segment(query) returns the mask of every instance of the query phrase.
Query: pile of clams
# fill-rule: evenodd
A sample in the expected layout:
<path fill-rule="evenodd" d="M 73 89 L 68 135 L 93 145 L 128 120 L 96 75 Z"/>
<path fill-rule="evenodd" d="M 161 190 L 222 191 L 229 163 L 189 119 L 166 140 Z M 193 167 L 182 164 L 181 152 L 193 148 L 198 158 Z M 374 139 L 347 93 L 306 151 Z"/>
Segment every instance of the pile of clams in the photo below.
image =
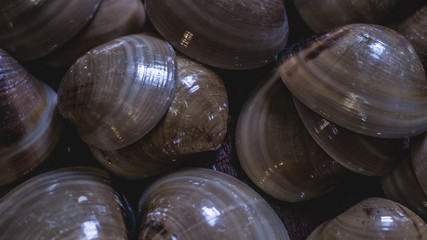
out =
<path fill-rule="evenodd" d="M 427 5 L 423 1 L 408 3 L 397 0 L 324 1 L 282 0 L 196 0 L 176 1 L 154 0 L 4 0 L 0 7 L 0 239 L 385 239 L 427 239 L 427 81 L 426 77 L 427 35 Z"/>

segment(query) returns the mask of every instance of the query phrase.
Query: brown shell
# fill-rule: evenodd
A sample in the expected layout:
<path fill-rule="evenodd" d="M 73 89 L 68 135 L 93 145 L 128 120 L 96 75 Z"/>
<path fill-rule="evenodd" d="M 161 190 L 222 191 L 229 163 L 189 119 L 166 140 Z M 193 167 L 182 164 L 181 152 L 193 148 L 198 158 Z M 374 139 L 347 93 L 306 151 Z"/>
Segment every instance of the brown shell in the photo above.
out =
<path fill-rule="evenodd" d="M 427 69 L 427 10 L 427 4 L 425 6 L 413 14 L 401 23 L 399 25 L 396 30 L 403 35 L 410 41 L 421 60 L 425 69 Z"/>
<path fill-rule="evenodd" d="M 186 169 L 165 176 L 152 183 L 144 192 L 138 204 L 139 219 L 140 225 L 139 239 L 241 239 L 254 240 L 258 239 L 281 240 L 289 240 L 289 236 L 282 222 L 266 201 L 255 191 L 239 180 L 226 174 L 208 169 Z"/>
<path fill-rule="evenodd" d="M 382 187 L 386 196 L 391 199 L 400 203 L 406 206 L 416 213 L 425 220 L 427 220 L 427 195 L 425 194 L 416 177 L 410 160 L 409 158 L 406 158 L 398 164 L 392 172 L 384 176 L 381 180 Z"/>
<path fill-rule="evenodd" d="M 305 47 L 294 52 L 291 47 L 284 53 L 279 69 L 282 80 L 295 97 L 311 109 L 330 121 L 357 133 L 385 138 L 401 138 L 415 135 L 427 131 L 427 79 L 422 65 L 411 44 L 402 36 L 396 32 L 383 26 L 363 24 L 345 25 L 307 43 Z"/>
<path fill-rule="evenodd" d="M 175 52 L 167 42 L 153 36 L 144 34 L 137 34 L 118 38 L 93 49 L 80 58 L 69 69 L 62 80 L 58 92 L 59 112 L 75 125 L 81 138 L 90 145 L 105 150 L 115 150 L 132 144 L 149 132 L 160 120 L 166 112 L 173 97 L 176 71 L 175 64 Z"/>
<path fill-rule="evenodd" d="M 298 12 L 308 26 L 315 32 L 320 32 L 352 23 L 378 23 L 392 11 L 399 0 L 318 0 L 314 1 L 306 0 L 292 0 Z"/>
<path fill-rule="evenodd" d="M 427 235 L 427 225 L 422 219 L 413 212 L 404 206 L 396 202 L 382 198 L 367 198 L 333 219 L 317 227 L 309 236 L 306 240 L 360 240 L 364 239 L 377 240 L 390 239 L 390 240 L 413 239 L 426 239 Z"/>
<path fill-rule="evenodd" d="M 54 67 L 68 67 L 76 61 L 81 56 L 92 48 L 119 37 L 140 32 L 145 22 L 145 10 L 141 1 L 139 0 L 103 0 L 95 16 L 83 30 L 74 38 L 65 45 L 44 58 L 42 60 L 43 64 Z"/>
<path fill-rule="evenodd" d="M 360 134 L 350 131 L 335 124 L 323 118 L 319 115 L 312 111 L 296 99 L 294 98 L 296 108 L 305 126 L 310 134 L 319 145 L 326 152 L 335 160 L 340 164 L 352 171 L 361 174 L 371 176 L 382 176 L 391 171 L 396 164 L 401 160 L 404 150 L 404 139 L 383 139 Z"/>
<path fill-rule="evenodd" d="M 96 239 L 123 240 L 127 239 L 127 233 L 121 208 L 122 204 L 112 188 L 108 174 L 99 169 L 84 167 L 75 167 L 56 170 L 42 174 L 28 180 L 12 190 L 0 200 L 0 231 L 2 239 L 62 239 L 66 240 L 85 239 Z"/>
<path fill-rule="evenodd" d="M 312 199 L 321 196 L 334 189 L 339 183 L 347 171 L 323 151 L 315 142 L 303 125 L 294 106 L 291 95 L 283 85 L 276 70 L 258 87 L 246 101 L 240 114 L 236 129 L 236 149 L 241 166 L 250 179 L 265 192 L 274 197 L 283 201 L 296 202 Z"/>
<path fill-rule="evenodd" d="M 11 55 L 20 61 L 34 60 L 48 54 L 63 45 L 78 33 L 89 21 L 93 16 L 98 8 L 101 0 L 2 0 L 0 4 L 0 43 L 0 47 L 11 53 Z"/>
<path fill-rule="evenodd" d="M 227 129 L 228 107 L 227 93 L 222 79 L 213 72 L 200 64 L 183 57 L 177 57 L 177 69 L 176 92 L 168 111 L 162 120 L 149 134 L 130 146 L 114 151 L 104 151 L 91 148 L 94 155 L 106 168 L 125 178 L 144 178 L 158 174 L 174 167 L 178 161 L 189 155 L 206 151 L 217 150 L 223 142 Z"/>
<path fill-rule="evenodd" d="M 57 101 L 57 95 L 53 90 L 43 83 L 39 81 L 29 73 L 5 51 L 0 49 L 0 161 L 0 186 L 5 185 L 14 181 L 29 173 L 46 160 L 58 143 L 62 128 L 62 123 L 56 109 Z"/>
<path fill-rule="evenodd" d="M 411 138 L 410 152 L 411 150 L 411 157 L 413 169 L 418 181 L 424 192 L 427 196 L 427 133 L 425 133 Z"/>
<path fill-rule="evenodd" d="M 157 31 L 180 52 L 202 63 L 220 68 L 241 70 L 259 67 L 273 61 L 276 54 L 286 45 L 288 34 L 288 25 L 284 2 L 280 0 L 250 0 L 240 1 L 218 0 L 198 0 L 180 1 L 158 0 L 145 0 L 147 14 Z"/>

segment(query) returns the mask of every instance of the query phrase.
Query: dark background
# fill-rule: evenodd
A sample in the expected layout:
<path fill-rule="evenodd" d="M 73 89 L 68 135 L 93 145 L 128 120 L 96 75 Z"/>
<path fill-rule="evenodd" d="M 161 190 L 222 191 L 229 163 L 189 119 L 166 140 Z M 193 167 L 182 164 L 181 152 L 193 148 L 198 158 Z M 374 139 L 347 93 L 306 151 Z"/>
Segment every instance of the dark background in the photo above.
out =
<path fill-rule="evenodd" d="M 212 168 L 231 175 L 245 182 L 265 198 L 280 217 L 293 240 L 304 239 L 319 225 L 325 221 L 334 217 L 363 199 L 369 197 L 385 197 L 378 177 L 368 177 L 356 174 L 352 174 L 344 179 L 342 183 L 333 191 L 320 198 L 300 203 L 289 203 L 277 200 L 264 193 L 251 182 L 241 168 L 235 151 L 234 140 L 235 127 L 242 105 L 250 93 L 256 86 L 277 63 L 273 63 L 258 69 L 245 71 L 237 71 L 214 69 L 225 81 L 229 99 L 230 115 L 228 125 L 228 133 L 224 143 L 218 151 L 199 154 L 191 158 L 181 167 L 194 166 Z M 0 196 L 4 195 L 10 189 L 29 178 L 43 172 L 62 167 L 81 165 L 100 166 L 94 159 L 85 143 L 80 140 L 73 126 L 66 121 L 60 142 L 54 152 L 44 164 L 28 176 L 16 183 L 0 188 Z M 134 209 L 139 198 L 144 189 L 154 178 L 137 181 L 126 180 L 113 176 L 113 184 L 118 193 L 129 201 L 130 207 Z M 290 30 L 288 45 L 311 36 L 313 32 L 306 26 L 299 16 L 290 0 L 285 0 Z M 60 81 L 66 69 L 54 69 L 41 66 L 36 63 L 25 63 L 24 66 L 39 79 L 49 84 L 53 89 L 57 90 Z M 382 24 L 392 26 L 426 4 L 426 0 L 401 0 L 395 10 L 386 18 Z M 143 31 L 156 32 L 151 23 L 147 21 Z M 132 234 L 135 230 L 132 218 L 130 218 L 129 225 Z"/>

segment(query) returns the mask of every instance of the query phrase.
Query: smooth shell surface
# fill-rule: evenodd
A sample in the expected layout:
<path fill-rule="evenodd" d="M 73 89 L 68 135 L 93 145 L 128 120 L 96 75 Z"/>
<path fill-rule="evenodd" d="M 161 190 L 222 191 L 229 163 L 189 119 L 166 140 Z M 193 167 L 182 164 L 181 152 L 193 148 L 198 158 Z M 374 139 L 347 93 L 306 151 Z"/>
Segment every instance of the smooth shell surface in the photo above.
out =
<path fill-rule="evenodd" d="M 42 60 L 43 64 L 55 67 L 68 67 L 76 61 L 81 56 L 92 48 L 119 37 L 140 32 L 145 22 L 145 10 L 141 1 L 139 0 L 103 0 L 101 3 L 99 8 L 92 20 L 88 24 L 78 35 L 65 45 L 46 57 Z"/>
<path fill-rule="evenodd" d="M 296 108 L 306 128 L 314 139 L 325 152 L 340 164 L 352 171 L 361 174 L 371 176 L 382 176 L 391 171 L 398 162 L 402 158 L 404 149 L 404 139 L 385 139 L 368 136 L 356 133 L 345 129 L 323 118 L 311 110 L 294 98 Z"/>
<path fill-rule="evenodd" d="M 62 128 L 62 123 L 56 109 L 57 101 L 57 95 L 53 90 L 43 83 L 39 81 L 28 72 L 6 52 L 0 49 L 0 186 L 10 183 L 29 173 L 46 160 L 58 143 Z"/>
<path fill-rule="evenodd" d="M 34 60 L 51 52 L 63 45 L 78 33 L 91 19 L 98 8 L 101 0 L 2 0 L 0 4 L 0 43 L 0 47 L 6 50 L 13 56 L 20 61 Z"/>
<path fill-rule="evenodd" d="M 95 157 L 108 169 L 125 178 L 144 178 L 158 174 L 174 167 L 183 157 L 193 154 L 206 151 L 217 150 L 223 142 L 227 129 L 228 107 L 227 93 L 222 79 L 213 72 L 200 64 L 183 57 L 177 57 L 177 68 L 176 91 L 170 107 L 164 118 L 149 134 L 130 146 L 114 151 L 104 151 L 93 148 L 91 149 Z"/>
<path fill-rule="evenodd" d="M 247 175 L 257 186 L 270 195 L 283 201 L 296 202 L 316 198 L 332 190 L 340 181 L 342 177 L 347 171 L 324 152 L 315 142 L 305 128 L 299 117 L 293 104 L 291 95 L 282 84 L 276 70 L 254 92 L 246 101 L 240 114 L 236 129 L 236 148 L 240 164 Z"/>
<path fill-rule="evenodd" d="M 314 1 L 306 0 L 292 0 L 295 6 L 300 15 L 308 26 L 315 32 L 320 32 L 352 23 L 379 23 L 395 6 L 398 0 L 318 0 Z"/>
<path fill-rule="evenodd" d="M 328 240 L 341 239 L 352 240 L 373 239 L 371 240 L 394 239 L 398 240 L 405 239 L 426 239 L 427 235 L 427 227 L 425 222 L 413 212 L 404 206 L 391 200 L 380 198 L 369 198 L 360 202 L 335 218 L 317 227 L 306 240 Z"/>
<path fill-rule="evenodd" d="M 69 69 L 62 80 L 58 92 L 58 103 L 60 113 L 75 125 L 81 138 L 87 143 L 100 149 L 111 150 L 122 148 L 135 142 L 151 130 L 160 120 L 167 111 L 173 97 L 176 71 L 175 61 L 175 52 L 168 43 L 153 36 L 142 34 L 137 34 L 119 38 L 99 46 L 93 49 L 80 58 Z"/>
<path fill-rule="evenodd" d="M 330 121 L 350 130 L 362 134 L 386 138 L 401 138 L 418 134 L 427 130 L 427 80 L 423 67 L 411 44 L 402 36 L 393 30 L 378 25 L 356 24 L 342 27 L 315 39 L 307 43 L 305 47 L 294 52 L 291 46 L 283 55 L 279 69 L 281 77 L 283 81 L 295 97 L 311 109 Z"/>
<path fill-rule="evenodd" d="M 413 167 L 409 158 L 406 158 L 396 166 L 393 171 L 383 177 L 381 180 L 382 187 L 386 196 L 391 199 L 400 203 L 406 206 L 416 213 L 425 220 L 427 220 L 427 196 L 424 192 L 417 179 L 414 172 Z"/>
<path fill-rule="evenodd" d="M 109 175 L 101 170 L 93 168 L 74 167 L 56 170 L 39 175 L 25 182 L 12 190 L 0 200 L 0 239 L 83 239 L 127 239 L 127 233 L 121 209 L 121 203 L 110 185 Z"/>
<path fill-rule="evenodd" d="M 145 190 L 139 202 L 140 228 L 139 239 L 260 239 L 290 239 L 282 222 L 264 199 L 248 186 L 234 177 L 208 169 L 189 169 L 167 175 L 158 180 Z"/>
<path fill-rule="evenodd" d="M 220 68 L 241 70 L 255 68 L 266 64 L 274 60 L 275 55 L 286 45 L 288 34 L 288 25 L 284 2 L 280 0 L 266 0 L 262 1 L 254 0 L 190 0 L 180 1 L 158 0 L 147 0 L 145 3 L 148 16 L 159 33 L 179 51 L 196 60 L 205 64 Z"/>
<path fill-rule="evenodd" d="M 413 169 L 418 181 L 424 192 L 427 196 L 427 134 L 425 133 L 412 138 L 411 139 L 411 146 L 410 144 L 411 157 Z"/>
<path fill-rule="evenodd" d="M 399 25 L 396 30 L 403 35 L 411 42 L 420 58 L 424 66 L 424 69 L 427 69 L 427 11 L 427 4 L 425 6 L 413 14 L 401 23 Z"/>

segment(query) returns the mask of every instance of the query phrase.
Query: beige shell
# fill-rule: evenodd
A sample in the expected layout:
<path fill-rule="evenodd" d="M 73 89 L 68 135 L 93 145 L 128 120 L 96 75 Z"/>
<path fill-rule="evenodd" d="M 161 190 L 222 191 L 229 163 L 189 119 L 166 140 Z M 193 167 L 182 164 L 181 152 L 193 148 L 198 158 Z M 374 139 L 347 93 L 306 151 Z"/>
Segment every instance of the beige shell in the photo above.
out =
<path fill-rule="evenodd" d="M 283 201 L 296 202 L 312 199 L 323 195 L 332 190 L 340 183 L 341 179 L 347 171 L 324 152 L 316 143 L 307 131 L 302 123 L 294 106 L 291 95 L 281 82 L 278 74 L 275 70 L 260 85 L 245 102 L 239 117 L 236 129 L 236 149 L 241 166 L 250 179 L 265 192 L 274 197 Z"/>
<path fill-rule="evenodd" d="M 355 24 L 341 27 L 321 36 L 306 44 L 303 49 L 292 51 L 299 47 L 290 48 L 284 54 L 279 69 L 282 80 L 295 97 L 311 109 L 330 121 L 357 133 L 385 138 L 401 138 L 419 134 L 427 130 L 427 80 L 423 67 L 412 46 L 405 38 L 396 32 L 383 26 L 363 24 Z"/>
<path fill-rule="evenodd" d="M 298 12 L 308 26 L 315 32 L 320 32 L 352 23 L 378 23 L 392 11 L 399 0 L 318 0 L 314 1 L 302 0 L 292 0 Z"/>
<path fill-rule="evenodd" d="M 139 218 L 140 226 L 139 239 L 198 239 L 248 239 L 266 239 L 273 240 L 278 239 L 285 240 L 289 239 L 288 233 L 280 219 L 269 205 L 261 196 L 248 186 L 239 180 L 229 175 L 208 169 L 187 169 L 164 176 L 153 183 L 144 192 L 139 202 Z"/>
<path fill-rule="evenodd" d="M 162 120 L 149 134 L 130 146 L 114 151 L 104 151 L 91 148 L 94 155 L 106 168 L 125 178 L 143 178 L 155 175 L 175 167 L 177 162 L 188 155 L 206 151 L 217 150 L 223 142 L 227 129 L 228 107 L 227 93 L 222 79 L 213 72 L 200 64 L 183 57 L 177 57 L 177 69 L 176 92 L 168 111 Z"/>
<path fill-rule="evenodd" d="M 80 33 L 65 45 L 44 58 L 42 60 L 42 64 L 54 67 L 68 67 L 76 61 L 81 56 L 92 48 L 119 37 L 140 32 L 145 22 L 145 10 L 141 1 L 139 0 L 103 0 L 93 19 L 89 23 Z"/>
<path fill-rule="evenodd" d="M 144 34 L 136 34 L 119 38 L 94 48 L 79 59 L 70 68 L 62 79 L 58 92 L 58 103 L 60 113 L 74 124 L 80 136 L 86 143 L 100 149 L 111 150 L 122 148 L 135 142 L 151 130 L 160 120 L 166 112 L 173 97 L 175 80 L 175 53 L 171 46 L 166 42 L 153 36 Z"/>
<path fill-rule="evenodd" d="M 381 180 L 382 187 L 386 196 L 391 199 L 400 203 L 406 206 L 416 213 L 425 220 L 427 220 L 427 197 L 418 181 L 413 169 L 413 167 L 409 158 L 406 158 L 396 166 L 393 171 L 383 177 Z"/>
<path fill-rule="evenodd" d="M 100 169 L 85 167 L 75 167 L 56 170 L 42 174 L 28 180 L 15 188 L 2 198 L 0 200 L 0 239 L 18 239 L 22 240 L 37 239 L 65 239 L 69 240 L 82 239 L 102 239 L 121 240 L 127 239 L 127 233 L 121 208 L 121 203 L 111 186 L 108 174 Z"/>
<path fill-rule="evenodd" d="M 239 70 L 255 68 L 266 64 L 274 60 L 275 55 L 286 45 L 289 30 L 285 8 L 284 0 L 247 0 L 243 1 L 215 0 L 196 0 L 180 1 L 158 0 L 145 0 L 147 14 L 157 31 L 180 52 L 198 61 L 208 65 L 220 68 Z"/>
<path fill-rule="evenodd" d="M 0 49 L 0 186 L 13 182 L 29 173 L 43 163 L 53 151 L 60 138 L 62 127 L 62 122 L 56 108 L 57 102 L 57 94 L 49 87 L 35 78 L 5 51 Z"/>
<path fill-rule="evenodd" d="M 343 128 L 323 118 L 319 115 L 312 111 L 296 99 L 294 98 L 296 108 L 305 126 L 310 134 L 319 145 L 326 152 L 335 160 L 340 164 L 350 170 L 357 173 L 370 176 L 382 176 L 390 172 L 403 156 L 404 152 L 404 139 L 386 139 L 373 137 L 356 133 Z"/>
<path fill-rule="evenodd" d="M 427 235 L 427 225 L 422 219 L 413 212 L 404 206 L 391 200 L 380 198 L 367 198 L 333 219 L 317 227 L 309 236 L 306 240 L 331 240 L 340 239 L 345 240 L 363 240 L 367 239 L 374 240 L 380 240 L 387 239 L 391 240 L 414 239 L 426 239 Z"/>
<path fill-rule="evenodd" d="M 41 57 L 53 51 L 63 45 L 78 33 L 91 19 L 100 5 L 101 0 L 56 0 L 52 1 L 40 0 L 1 0 L 0 5 L 0 43 L 0 47 L 6 50 L 13 56 L 20 61 L 24 61 L 33 60 Z"/>

